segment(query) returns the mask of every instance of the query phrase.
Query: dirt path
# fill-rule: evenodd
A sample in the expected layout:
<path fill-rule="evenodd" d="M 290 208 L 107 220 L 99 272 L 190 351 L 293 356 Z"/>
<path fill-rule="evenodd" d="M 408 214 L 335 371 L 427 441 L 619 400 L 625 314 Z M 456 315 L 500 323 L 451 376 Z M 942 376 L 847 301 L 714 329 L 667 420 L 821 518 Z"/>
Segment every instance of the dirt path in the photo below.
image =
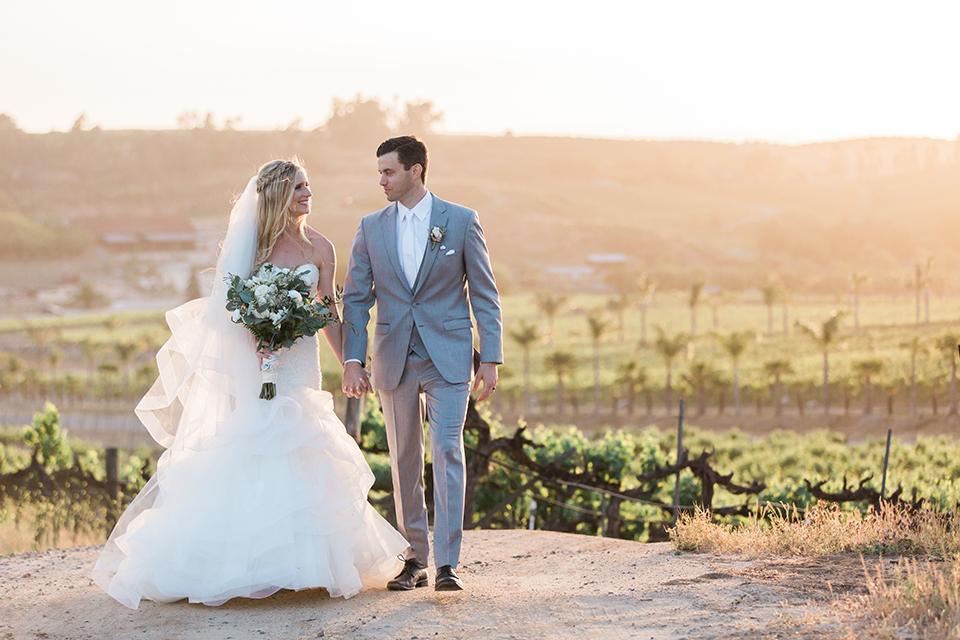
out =
<path fill-rule="evenodd" d="M 438 594 L 431 588 L 402 593 L 370 590 L 349 600 L 328 598 L 325 591 L 283 592 L 262 600 L 235 599 L 219 607 L 143 602 L 137 611 L 126 609 L 104 594 L 88 577 L 100 547 L 38 552 L 0 558 L 0 640 L 133 638 L 147 640 L 194 638 L 216 640 L 256 638 L 287 639 L 327 639 L 532 638 L 557 639 L 616 638 L 671 639 L 690 638 L 844 638 L 859 624 L 838 601 L 863 589 L 863 568 L 858 557 L 755 560 L 674 552 L 669 543 L 649 544 L 559 533 L 511 531 L 466 531 L 461 574 L 468 590 L 454 594 Z"/>

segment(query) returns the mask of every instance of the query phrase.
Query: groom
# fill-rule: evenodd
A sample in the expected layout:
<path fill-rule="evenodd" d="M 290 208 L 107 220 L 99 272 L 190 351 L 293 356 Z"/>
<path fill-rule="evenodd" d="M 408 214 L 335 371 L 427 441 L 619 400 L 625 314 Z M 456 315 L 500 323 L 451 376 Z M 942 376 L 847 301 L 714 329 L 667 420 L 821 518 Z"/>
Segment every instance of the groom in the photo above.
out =
<path fill-rule="evenodd" d="M 427 148 L 417 137 L 404 136 L 386 140 L 376 151 L 381 186 L 390 205 L 361 219 L 352 249 L 344 289 L 344 318 L 356 331 L 344 331 L 343 391 L 354 398 L 373 388 L 379 390 L 390 452 L 397 519 L 400 532 L 410 543 L 403 571 L 387 585 L 390 590 L 407 590 L 427 585 L 428 529 L 424 487 L 424 409 L 429 420 L 435 508 L 434 531 L 435 590 L 456 591 L 464 588 L 457 572 L 463 528 L 465 477 L 463 428 L 471 386 L 473 355 L 472 308 L 479 336 L 480 362 L 471 390 L 482 389 L 477 401 L 486 400 L 497 386 L 497 365 L 502 362 L 502 322 L 499 298 L 484 238 L 476 211 L 437 198 L 426 188 Z M 370 376 L 364 368 L 367 351 L 367 327 L 374 302 L 377 312 Z"/>

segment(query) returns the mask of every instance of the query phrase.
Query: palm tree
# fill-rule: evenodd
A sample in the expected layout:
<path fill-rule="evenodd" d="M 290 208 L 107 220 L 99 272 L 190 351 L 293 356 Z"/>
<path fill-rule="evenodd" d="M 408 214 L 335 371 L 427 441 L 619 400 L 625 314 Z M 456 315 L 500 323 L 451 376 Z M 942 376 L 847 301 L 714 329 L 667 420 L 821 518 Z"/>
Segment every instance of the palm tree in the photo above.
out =
<path fill-rule="evenodd" d="M 774 378 L 774 397 L 775 415 L 780 416 L 782 412 L 782 399 L 783 395 L 782 386 L 782 378 L 787 375 L 791 375 L 795 372 L 789 360 L 779 359 L 777 360 L 767 361 L 764 366 L 766 373 L 770 376 Z"/>
<path fill-rule="evenodd" d="M 781 286 L 775 278 L 770 277 L 764 285 L 759 288 L 763 296 L 763 301 L 767 308 L 768 331 L 766 335 L 772 336 L 773 332 L 772 328 L 773 320 L 773 306 L 776 304 L 780 297 Z"/>
<path fill-rule="evenodd" d="M 714 331 L 717 331 L 719 327 L 719 309 L 721 307 L 729 302 L 729 297 L 724 291 L 717 291 L 707 296 L 706 301 L 712 312 L 712 327 Z"/>
<path fill-rule="evenodd" d="M 47 357 L 48 362 L 50 366 L 51 378 L 51 387 L 54 394 L 57 394 L 57 366 L 63 360 L 64 353 L 55 347 L 50 352 Z"/>
<path fill-rule="evenodd" d="M 563 414 L 564 381 L 565 377 L 570 374 L 576 363 L 576 358 L 572 353 L 558 350 L 547 355 L 544 360 L 545 367 L 552 371 L 557 376 L 556 399 L 557 415 Z"/>
<path fill-rule="evenodd" d="M 728 335 L 715 334 L 722 347 L 730 356 L 733 361 L 734 367 L 733 385 L 734 391 L 735 415 L 740 416 L 741 412 L 741 394 L 739 373 L 739 361 L 749 345 L 753 335 L 750 331 L 733 332 Z"/>
<path fill-rule="evenodd" d="M 547 318 L 549 322 L 549 339 L 552 344 L 554 332 L 554 320 L 556 316 L 568 300 L 567 296 L 548 293 L 541 293 L 537 295 L 537 305 L 540 310 Z"/>
<path fill-rule="evenodd" d="M 850 280 L 852 285 L 853 297 L 853 311 L 855 326 L 855 333 L 860 334 L 859 315 L 859 306 L 860 286 L 870 278 L 867 274 L 856 272 L 851 273 Z"/>
<path fill-rule="evenodd" d="M 635 406 L 635 399 L 637 391 L 644 388 L 648 379 L 648 372 L 646 368 L 639 365 L 635 359 L 629 361 L 620 363 L 617 368 L 618 372 L 617 383 L 622 385 L 626 388 L 627 398 L 627 405 L 628 415 L 633 415 Z"/>
<path fill-rule="evenodd" d="M 839 333 L 839 325 L 842 317 L 846 314 L 842 311 L 834 311 L 829 318 L 821 322 L 819 326 L 815 326 L 797 321 L 797 326 L 820 346 L 823 354 L 823 396 L 824 414 L 829 414 L 829 351 L 832 344 Z"/>
<path fill-rule="evenodd" d="M 136 342 L 118 342 L 114 344 L 115 352 L 122 365 L 123 373 L 123 381 L 124 397 L 128 397 L 130 393 L 130 363 L 141 347 Z"/>
<path fill-rule="evenodd" d="M 96 358 L 101 349 L 102 345 L 88 336 L 80 342 L 85 362 L 86 361 L 88 370 L 87 379 L 87 394 L 90 399 L 93 399 L 94 387 L 94 378 Z"/>
<path fill-rule="evenodd" d="M 916 366 L 917 356 L 928 354 L 929 345 L 926 337 L 916 333 L 911 339 L 900 344 L 900 347 L 908 350 L 910 357 L 910 405 L 909 410 L 911 418 L 916 416 Z"/>
<path fill-rule="evenodd" d="M 916 303 L 915 326 L 920 327 L 920 317 L 921 297 L 927 291 L 932 265 L 933 257 L 929 256 L 923 263 L 919 262 L 915 263 L 914 276 L 911 286 L 914 290 Z M 928 302 L 926 320 L 929 324 L 929 304 Z"/>
<path fill-rule="evenodd" d="M 665 401 L 668 413 L 672 411 L 672 390 L 671 381 L 673 361 L 686 347 L 690 339 L 688 335 L 682 332 L 671 337 L 667 336 L 663 328 L 658 325 L 657 328 L 658 336 L 654 345 L 657 352 L 664 360 L 666 368 Z"/>
<path fill-rule="evenodd" d="M 623 343 L 625 339 L 625 313 L 631 305 L 632 301 L 626 293 L 622 293 L 619 297 L 609 299 L 607 303 L 608 309 L 615 313 L 618 319 L 618 332 L 619 342 Z"/>
<path fill-rule="evenodd" d="M 715 371 L 709 363 L 701 360 L 696 360 L 690 364 L 690 368 L 688 373 L 685 377 L 690 386 L 697 390 L 698 403 L 697 404 L 697 415 L 701 416 L 705 414 L 706 406 L 706 387 L 713 379 L 715 375 Z"/>
<path fill-rule="evenodd" d="M 524 384 L 525 406 L 529 412 L 532 408 L 532 398 L 530 390 L 530 350 L 533 344 L 540 340 L 541 334 L 538 327 L 525 321 L 521 321 L 518 327 L 510 330 L 509 335 L 521 348 L 523 352 L 523 370 Z"/>
<path fill-rule="evenodd" d="M 864 415 L 871 415 L 873 402 L 872 399 L 873 383 L 873 379 L 883 373 L 884 361 L 876 358 L 866 360 L 856 361 L 853 364 L 854 371 L 864 386 L 864 394 L 865 400 Z"/>
<path fill-rule="evenodd" d="M 957 366 L 958 346 L 960 346 L 960 334 L 949 332 L 939 337 L 936 341 L 936 347 L 949 359 L 951 364 L 950 385 L 950 405 L 949 414 L 953 415 L 958 413 L 957 375 Z"/>
<path fill-rule="evenodd" d="M 688 304 L 691 314 L 691 329 L 690 334 L 691 338 L 696 337 L 696 319 L 697 309 L 701 301 L 701 295 L 704 285 L 700 280 L 692 284 L 689 293 Z"/>
<path fill-rule="evenodd" d="M 639 294 L 639 303 L 641 315 L 641 344 L 645 345 L 647 341 L 646 334 L 647 323 L 646 320 L 646 313 L 652 301 L 653 295 L 657 287 L 658 283 L 645 272 L 640 275 L 635 284 Z"/>
<path fill-rule="evenodd" d="M 600 409 L 600 396 L 601 398 L 600 383 L 599 363 L 600 355 L 600 341 L 609 324 L 607 320 L 598 312 L 595 311 L 587 317 L 588 326 L 593 346 L 594 402 L 594 413 L 599 415 Z"/>

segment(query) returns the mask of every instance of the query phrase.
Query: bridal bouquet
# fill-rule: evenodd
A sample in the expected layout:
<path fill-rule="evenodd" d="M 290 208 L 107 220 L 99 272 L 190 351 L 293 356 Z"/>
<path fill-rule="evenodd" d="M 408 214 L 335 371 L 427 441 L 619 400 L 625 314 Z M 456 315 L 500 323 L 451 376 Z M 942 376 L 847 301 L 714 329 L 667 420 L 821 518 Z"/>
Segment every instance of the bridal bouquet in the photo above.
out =
<path fill-rule="evenodd" d="M 334 311 L 337 300 L 326 296 L 319 300 L 310 298 L 311 286 L 306 280 L 306 271 L 281 268 L 266 262 L 251 278 L 245 280 L 232 274 L 226 280 L 228 284 L 226 309 L 232 312 L 231 321 L 245 326 L 258 340 L 258 349 L 265 347 L 271 350 L 292 346 L 296 340 L 304 336 L 312 336 L 328 325 L 339 321 Z M 277 356 L 273 355 L 263 358 L 261 369 L 263 382 L 259 398 L 270 400 L 276 396 Z M 338 286 L 337 299 L 341 295 Z"/>

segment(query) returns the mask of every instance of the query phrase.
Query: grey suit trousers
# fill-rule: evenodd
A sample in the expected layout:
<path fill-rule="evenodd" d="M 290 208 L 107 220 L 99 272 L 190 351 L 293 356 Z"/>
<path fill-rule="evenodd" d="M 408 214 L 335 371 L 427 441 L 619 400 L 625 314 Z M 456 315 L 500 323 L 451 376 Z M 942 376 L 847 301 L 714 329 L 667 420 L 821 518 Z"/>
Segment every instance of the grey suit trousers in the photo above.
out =
<path fill-rule="evenodd" d="M 425 411 L 429 422 L 434 485 L 434 560 L 436 568 L 447 565 L 457 568 L 462 538 L 465 482 L 465 457 L 463 443 L 463 430 L 470 390 L 470 382 L 453 384 L 444 379 L 431 361 L 411 352 L 407 357 L 399 385 L 392 390 L 379 390 L 390 454 L 395 503 L 399 530 L 411 545 L 411 554 L 421 566 L 427 566 L 429 555 L 428 522 L 423 479 L 425 443 L 423 424 Z"/>

